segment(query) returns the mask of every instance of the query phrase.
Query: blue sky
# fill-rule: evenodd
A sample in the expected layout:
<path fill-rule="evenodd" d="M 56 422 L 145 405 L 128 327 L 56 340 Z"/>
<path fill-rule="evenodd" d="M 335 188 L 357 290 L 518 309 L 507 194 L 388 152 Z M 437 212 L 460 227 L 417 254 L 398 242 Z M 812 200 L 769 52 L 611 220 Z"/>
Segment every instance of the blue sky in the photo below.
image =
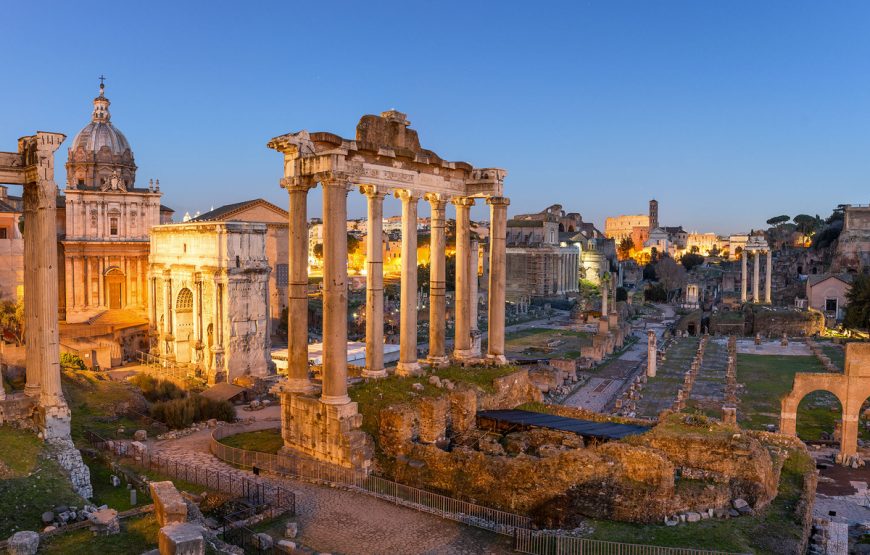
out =
<path fill-rule="evenodd" d="M 351 138 L 360 115 L 395 108 L 407 113 L 424 146 L 447 159 L 507 168 L 511 213 L 531 212 L 558 202 L 602 227 L 605 216 L 645 211 L 648 198 L 658 198 L 662 223 L 724 233 L 758 227 L 771 215 L 805 213 L 827 215 L 837 203 L 870 203 L 870 4 L 864 2 L 726 1 L 468 2 L 111 2 L 96 4 L 69 2 L 7 3 L 3 11 L 4 80 L 0 92 L 0 150 L 15 150 L 16 139 L 37 129 L 65 132 L 70 139 L 87 123 L 100 74 L 105 74 L 114 122 L 130 140 L 139 167 L 137 184 L 160 178 L 165 202 L 181 214 L 259 196 L 283 206 L 287 197 L 278 185 L 282 159 L 264 145 L 273 136 L 301 129 L 330 131 Z M 350 195 L 350 216 L 364 216 L 362 197 Z M 320 213 L 317 192 L 311 196 L 311 214 Z M 400 213 L 396 200 L 386 205 L 387 215 Z"/>

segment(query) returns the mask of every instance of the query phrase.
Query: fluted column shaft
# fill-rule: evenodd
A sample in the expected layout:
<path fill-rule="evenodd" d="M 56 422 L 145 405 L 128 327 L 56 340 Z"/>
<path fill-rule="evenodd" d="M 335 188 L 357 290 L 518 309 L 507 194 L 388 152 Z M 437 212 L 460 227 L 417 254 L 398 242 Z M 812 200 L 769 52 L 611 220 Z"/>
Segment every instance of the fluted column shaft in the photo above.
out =
<path fill-rule="evenodd" d="M 417 223 L 418 197 L 414 196 L 409 190 L 397 191 L 396 196 L 401 199 L 402 205 L 401 285 L 400 290 L 400 359 L 396 369 L 397 374 L 405 376 L 419 373 L 420 368 L 417 358 L 417 329 L 418 325 L 417 310 Z"/>
<path fill-rule="evenodd" d="M 766 271 L 765 301 L 768 305 L 772 303 L 772 254 L 771 250 L 767 250 Z"/>
<path fill-rule="evenodd" d="M 741 254 L 741 302 L 744 303 L 746 302 L 748 297 L 747 292 L 748 269 L 747 266 L 747 257 L 749 256 L 749 252 L 744 249 Z"/>
<path fill-rule="evenodd" d="M 25 359 L 26 379 L 25 394 L 31 397 L 38 397 L 41 390 L 41 350 L 38 344 L 37 320 L 38 306 L 40 302 L 40 296 L 36 290 L 35 281 L 37 261 L 36 254 L 39 238 L 36 222 L 37 202 L 36 185 L 25 186 L 23 195 L 24 201 L 23 211 L 24 221 L 24 297 L 25 340 L 26 342 Z"/>
<path fill-rule="evenodd" d="M 479 320 L 479 304 L 478 300 L 479 282 L 478 270 L 479 254 L 479 241 L 473 237 L 469 251 L 469 276 L 468 280 L 469 290 L 469 308 L 470 314 L 469 318 L 471 329 L 471 344 L 472 356 L 477 359 L 481 354 L 480 336 L 478 320 Z"/>
<path fill-rule="evenodd" d="M 386 194 L 371 186 L 363 186 L 362 191 L 367 197 L 367 225 L 366 250 L 367 254 L 366 267 L 367 272 L 366 293 L 366 367 L 363 372 L 363 377 L 374 378 L 382 378 L 387 376 L 383 361 L 384 338 L 383 325 L 384 316 L 383 281 L 383 201 Z"/>
<path fill-rule="evenodd" d="M 351 402 L 347 392 L 347 234 L 346 224 L 348 184 L 345 177 L 338 175 L 333 175 L 322 181 L 323 195 L 323 229 L 324 233 L 323 250 L 324 255 L 323 364 L 323 385 L 321 401 L 326 404 L 342 405 Z"/>
<path fill-rule="evenodd" d="M 471 316 L 468 281 L 470 276 L 469 261 L 469 254 L 471 246 L 470 209 L 474 204 L 474 199 L 462 197 L 452 201 L 456 208 L 456 277 L 454 309 L 455 313 L 455 324 L 454 357 L 461 359 L 472 357 Z"/>
<path fill-rule="evenodd" d="M 608 313 L 608 298 L 610 283 L 609 279 L 601 281 L 602 309 L 601 307 L 602 317 L 606 317 Z"/>
<path fill-rule="evenodd" d="M 170 270 L 164 270 L 163 279 L 164 288 L 163 303 L 163 327 L 162 331 L 163 335 L 164 355 L 169 358 L 173 357 L 172 343 L 174 338 L 173 333 L 173 311 L 172 313 L 173 299 L 172 282 Z"/>
<path fill-rule="evenodd" d="M 506 249 L 506 231 L 508 198 L 502 197 L 493 197 L 486 200 L 490 207 L 490 239 L 489 262 L 488 313 L 488 346 L 487 357 L 499 363 L 507 363 L 504 353 L 505 331 Z"/>
<path fill-rule="evenodd" d="M 759 303 L 761 298 L 759 289 L 760 285 L 760 251 L 753 251 L 754 258 L 753 265 L 753 281 L 752 285 L 753 301 L 755 303 Z"/>
<path fill-rule="evenodd" d="M 430 201 L 431 211 L 430 256 L 430 283 L 429 350 L 428 363 L 436 365 L 447 363 L 445 347 L 445 337 L 446 305 L 445 297 L 446 285 L 446 202 L 440 195 L 429 195 L 426 199 Z"/>
<path fill-rule="evenodd" d="M 288 327 L 287 331 L 288 345 L 288 372 L 286 390 L 293 392 L 308 392 L 312 388 L 309 378 L 308 353 L 308 239 L 307 200 L 308 192 L 314 184 L 308 181 L 285 179 L 281 184 L 288 192 L 289 210 L 288 231 Z"/>

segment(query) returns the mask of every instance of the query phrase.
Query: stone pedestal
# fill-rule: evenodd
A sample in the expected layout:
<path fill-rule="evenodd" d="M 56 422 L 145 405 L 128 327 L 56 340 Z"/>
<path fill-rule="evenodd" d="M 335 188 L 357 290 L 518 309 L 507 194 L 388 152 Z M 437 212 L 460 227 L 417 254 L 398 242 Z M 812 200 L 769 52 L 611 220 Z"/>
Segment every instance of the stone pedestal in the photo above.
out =
<path fill-rule="evenodd" d="M 205 542 L 203 534 L 203 528 L 199 525 L 192 523 L 179 523 L 162 527 L 159 532 L 158 539 L 158 546 L 160 555 L 204 555 L 205 551 Z"/>
<path fill-rule="evenodd" d="M 149 485 L 151 496 L 154 503 L 155 516 L 159 526 L 163 527 L 172 524 L 182 523 L 187 521 L 187 506 L 182 496 L 175 486 L 172 481 L 163 481 L 161 482 L 151 482 Z"/>
<path fill-rule="evenodd" d="M 341 405 L 324 404 L 316 398 L 294 393 L 281 393 L 282 419 L 282 435 L 285 447 L 289 453 L 297 452 L 317 459 L 346 467 L 367 470 L 370 466 L 373 451 L 368 436 L 358 429 L 362 422 L 362 415 L 358 413 L 357 403 L 352 402 Z"/>

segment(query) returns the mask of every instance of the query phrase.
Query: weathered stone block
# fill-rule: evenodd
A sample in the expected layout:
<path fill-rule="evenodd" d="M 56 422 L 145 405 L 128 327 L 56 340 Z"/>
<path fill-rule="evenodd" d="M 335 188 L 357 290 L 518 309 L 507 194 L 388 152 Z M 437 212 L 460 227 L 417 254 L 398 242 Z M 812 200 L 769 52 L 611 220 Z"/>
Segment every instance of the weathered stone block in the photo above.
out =
<path fill-rule="evenodd" d="M 36 555 L 40 540 L 39 533 L 32 531 L 20 531 L 12 535 L 8 541 L 8 549 L 9 555 Z"/>
<path fill-rule="evenodd" d="M 183 498 L 171 481 L 164 481 L 162 482 L 151 482 L 149 487 L 155 507 L 155 515 L 159 526 L 163 527 L 167 525 L 186 522 L 187 518 L 187 506 Z"/>
<path fill-rule="evenodd" d="M 202 527 L 193 523 L 178 523 L 165 526 L 160 529 L 158 537 L 158 544 L 160 555 L 204 555 L 205 551 L 205 544 Z"/>

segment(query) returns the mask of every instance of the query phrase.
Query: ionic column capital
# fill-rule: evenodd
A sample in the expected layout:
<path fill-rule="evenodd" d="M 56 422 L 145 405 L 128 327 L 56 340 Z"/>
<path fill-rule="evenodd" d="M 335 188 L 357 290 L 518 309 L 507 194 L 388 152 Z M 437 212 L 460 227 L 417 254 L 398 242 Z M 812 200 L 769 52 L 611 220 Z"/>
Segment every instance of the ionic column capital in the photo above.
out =
<path fill-rule="evenodd" d="M 422 196 L 424 200 L 428 201 L 433 209 L 441 209 L 443 210 L 446 206 L 448 200 L 447 196 L 441 193 L 426 193 Z"/>
<path fill-rule="evenodd" d="M 350 173 L 341 171 L 329 171 L 316 174 L 314 180 L 319 181 L 323 188 L 334 187 L 344 188 L 347 193 L 352 186 Z"/>
<path fill-rule="evenodd" d="M 296 177 L 285 177 L 280 180 L 280 186 L 289 192 L 287 193 L 302 192 L 306 193 L 317 185 L 314 179 L 308 176 L 298 176 Z"/>
<path fill-rule="evenodd" d="M 476 200 L 472 197 L 455 197 L 451 199 L 451 203 L 458 207 L 469 207 L 474 206 Z"/>
<path fill-rule="evenodd" d="M 369 198 L 380 200 L 383 200 L 388 193 L 388 192 L 383 189 L 385 188 L 374 185 L 369 185 L 367 184 L 359 186 L 360 193 L 364 195 Z"/>
<path fill-rule="evenodd" d="M 510 205 L 510 199 L 506 197 L 489 197 L 486 199 L 486 203 L 492 206 L 505 206 L 505 207 Z"/>
<path fill-rule="evenodd" d="M 403 201 L 414 202 L 418 201 L 420 197 L 417 193 L 408 189 L 397 189 L 394 193 L 395 197 Z"/>

